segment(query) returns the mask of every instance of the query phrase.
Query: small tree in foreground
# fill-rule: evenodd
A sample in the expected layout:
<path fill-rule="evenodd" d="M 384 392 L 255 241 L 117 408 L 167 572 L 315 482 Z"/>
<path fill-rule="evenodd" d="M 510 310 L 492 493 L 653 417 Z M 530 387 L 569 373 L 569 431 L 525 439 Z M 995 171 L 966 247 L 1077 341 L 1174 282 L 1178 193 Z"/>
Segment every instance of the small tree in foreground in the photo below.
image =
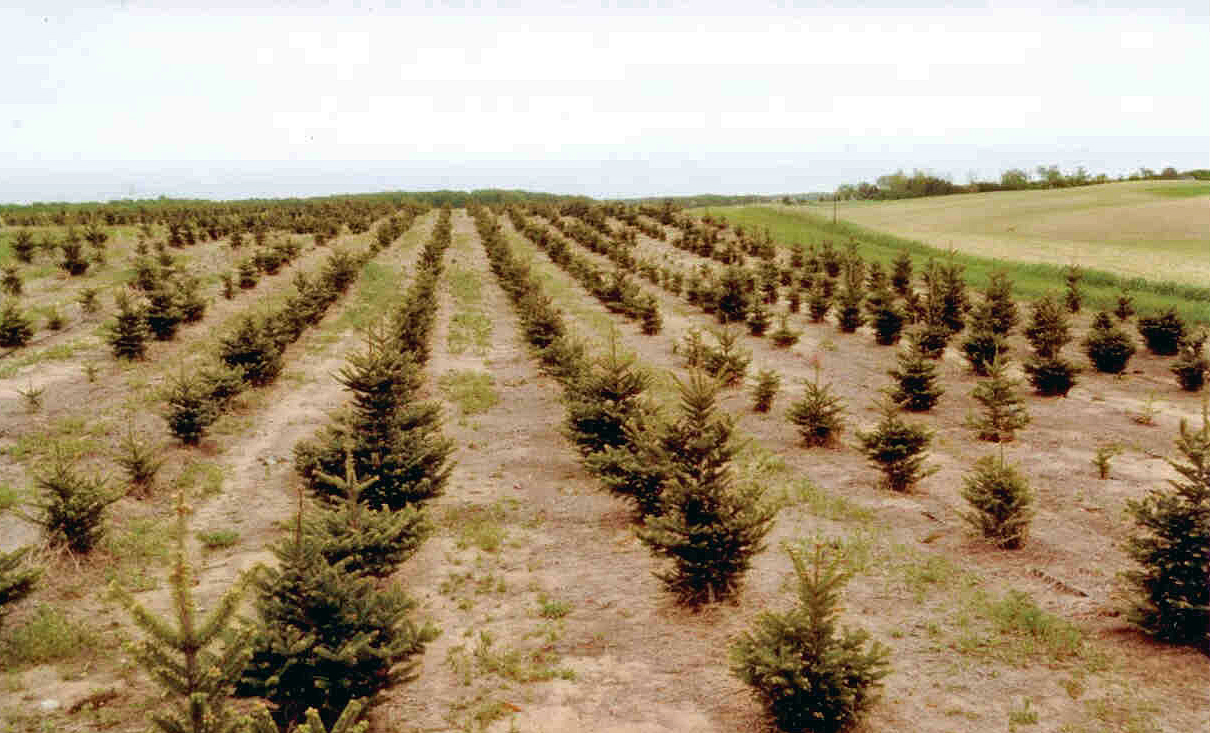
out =
<path fill-rule="evenodd" d="M 678 465 L 663 489 L 662 514 L 647 517 L 637 536 L 656 554 L 673 560 L 671 569 L 656 574 L 683 604 L 691 605 L 712 602 L 732 594 L 749 566 L 751 557 L 763 549 L 763 539 L 769 530 L 776 509 L 761 504 L 762 487 L 746 491 L 733 486 L 730 463 L 736 449 L 732 440 L 733 420 L 715 413 L 715 400 L 719 387 L 714 381 L 696 372 L 689 380 L 680 383 L 682 418 L 670 426 L 671 430 L 693 438 L 685 443 L 684 455 L 670 456 Z"/>
<path fill-rule="evenodd" d="M 773 370 L 762 370 L 756 374 L 756 380 L 753 386 L 754 410 L 758 412 L 768 412 L 777 393 L 781 382 L 779 374 Z"/>
<path fill-rule="evenodd" d="M 840 730 L 855 721 L 889 671 L 889 649 L 877 641 L 870 642 L 868 632 L 839 627 L 840 592 L 852 575 L 841 569 L 842 557 L 826 558 L 822 545 L 817 545 L 809 563 L 800 552 L 788 551 L 798 580 L 798 606 L 785 613 L 763 612 L 757 617 L 753 631 L 743 633 L 730 649 L 731 669 L 764 704 L 781 730 L 826 733 Z"/>
<path fill-rule="evenodd" d="M 132 304 L 126 292 L 121 290 L 116 297 L 115 302 L 118 309 L 114 322 L 108 326 L 106 338 L 116 358 L 129 359 L 142 359 L 146 351 L 146 342 L 150 332 L 144 309 Z"/>
<path fill-rule="evenodd" d="M 1125 573 L 1126 580 L 1135 588 L 1137 600 L 1129 614 L 1130 621 L 1154 636 L 1173 643 L 1194 645 L 1210 655 L 1210 531 L 1210 415 L 1204 402 L 1201 429 L 1193 432 L 1183 420 L 1176 446 L 1184 457 L 1184 462 L 1168 461 L 1182 478 L 1169 482 L 1174 490 L 1169 492 L 1153 489 L 1142 500 L 1127 500 L 1127 510 L 1136 522 L 1136 532 L 1126 541 L 1125 550 L 1142 569 Z"/>
<path fill-rule="evenodd" d="M 154 615 L 116 583 L 111 588 L 147 638 L 131 648 L 132 654 L 149 675 L 162 687 L 172 700 L 172 711 L 149 716 L 156 727 L 165 733 L 232 733 L 239 729 L 240 721 L 227 703 L 249 658 L 248 633 L 232 633 L 231 624 L 239 605 L 244 586 L 239 582 L 225 594 L 206 618 L 200 618 L 192 593 L 196 573 L 186 557 L 187 509 L 182 500 L 178 505 L 176 565 L 170 577 L 175 619 L 169 620 Z M 216 648 L 221 639 L 224 648 Z"/>
<path fill-rule="evenodd" d="M 6 303 L 0 311 L 0 348 L 11 348 L 23 346 L 28 343 L 33 333 L 32 322 L 18 307 L 13 301 Z"/>
<path fill-rule="evenodd" d="M 882 420 L 869 432 L 858 432 L 857 436 L 867 457 L 884 472 L 883 486 L 895 491 L 907 491 L 932 471 L 925 468 L 926 450 L 931 440 L 932 433 L 920 425 L 906 423 L 900 416 L 898 405 L 889 398 L 881 403 Z"/>
<path fill-rule="evenodd" d="M 1032 516 L 1033 494 L 1025 478 L 1011 466 L 1005 463 L 1002 457 L 985 456 L 976 462 L 972 472 L 965 477 L 962 495 L 973 509 L 962 517 L 985 537 L 1004 549 L 1018 549 L 1026 537 Z"/>
<path fill-rule="evenodd" d="M 1156 355 L 1167 356 L 1176 355 L 1186 335 L 1186 325 L 1183 319 L 1176 313 L 1175 308 L 1170 307 L 1159 315 L 1139 317 L 1137 321 L 1137 327 L 1145 342 L 1149 351 Z"/>

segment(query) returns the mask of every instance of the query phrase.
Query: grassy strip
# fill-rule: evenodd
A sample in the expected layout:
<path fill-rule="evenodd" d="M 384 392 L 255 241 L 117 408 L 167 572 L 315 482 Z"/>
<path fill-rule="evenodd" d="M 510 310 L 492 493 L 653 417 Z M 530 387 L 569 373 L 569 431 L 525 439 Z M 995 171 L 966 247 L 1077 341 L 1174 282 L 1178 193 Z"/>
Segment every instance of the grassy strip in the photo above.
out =
<path fill-rule="evenodd" d="M 749 206 L 710 211 L 711 215 L 748 228 L 767 228 L 780 247 L 786 248 L 793 242 L 818 245 L 827 238 L 840 245 L 849 240 L 856 242 L 861 257 L 879 261 L 888 266 L 901 251 L 907 251 L 916 261 L 918 271 L 929 258 L 952 258 L 965 268 L 967 280 L 975 289 L 985 288 L 992 273 L 997 270 L 1005 270 L 1013 280 L 1015 294 L 1026 299 L 1037 298 L 1049 292 L 1061 291 L 1064 283 L 1064 268 L 1053 264 L 1020 262 L 947 251 L 918 241 L 870 230 L 855 224 L 841 221 L 834 225 L 824 217 L 806 211 L 791 211 L 764 206 Z M 1083 270 L 1082 288 L 1087 306 L 1092 309 L 1112 308 L 1120 291 L 1129 291 L 1139 312 L 1153 312 L 1172 307 L 1188 321 L 1210 325 L 1210 287 L 1201 287 L 1168 281 L 1126 277 L 1100 270 Z"/>

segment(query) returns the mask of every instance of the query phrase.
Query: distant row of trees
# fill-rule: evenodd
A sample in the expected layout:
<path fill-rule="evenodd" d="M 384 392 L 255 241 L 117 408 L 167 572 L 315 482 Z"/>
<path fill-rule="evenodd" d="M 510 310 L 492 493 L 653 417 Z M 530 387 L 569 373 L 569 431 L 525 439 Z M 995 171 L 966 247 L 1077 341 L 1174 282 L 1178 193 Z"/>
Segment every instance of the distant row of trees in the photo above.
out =
<path fill-rule="evenodd" d="M 1038 165 L 1032 173 L 1020 168 L 1009 169 L 1001 174 L 999 181 L 972 181 L 964 185 L 956 184 L 947 178 L 916 170 L 909 176 L 901 169 L 894 173 L 879 177 L 875 183 L 841 184 L 836 195 L 842 200 L 889 200 L 961 193 L 1014 190 L 1064 188 L 1130 180 L 1171 180 L 1190 177 L 1210 181 L 1210 170 L 1193 170 L 1181 172 L 1170 165 L 1159 172 L 1143 166 L 1129 175 L 1113 178 L 1103 173 L 1092 176 L 1082 165 L 1066 175 L 1057 165 Z"/>

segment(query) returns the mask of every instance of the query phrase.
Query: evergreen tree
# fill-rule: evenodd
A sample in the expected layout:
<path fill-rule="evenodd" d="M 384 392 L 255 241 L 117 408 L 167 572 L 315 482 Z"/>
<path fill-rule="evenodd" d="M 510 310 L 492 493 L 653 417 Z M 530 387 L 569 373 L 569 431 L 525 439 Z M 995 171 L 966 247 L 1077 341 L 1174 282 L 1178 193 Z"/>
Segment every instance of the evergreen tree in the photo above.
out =
<path fill-rule="evenodd" d="M 278 561 L 276 569 L 261 567 L 253 582 L 256 594 L 255 605 L 260 620 L 252 640 L 253 654 L 237 688 L 237 694 L 263 697 L 276 706 L 274 716 L 278 723 L 290 726 L 304 719 L 306 709 L 315 707 L 324 723 L 330 726 L 352 700 L 365 699 L 371 706 L 384 689 L 414 680 L 419 662 L 413 660 L 438 633 L 432 626 L 417 627 L 408 616 L 415 604 L 395 588 L 378 591 L 372 579 L 347 571 L 345 564 L 330 565 L 323 557 L 318 546 L 297 530 L 294 537 L 271 548 Z"/>
<path fill-rule="evenodd" d="M 62 455 L 57 452 L 49 472 L 36 477 L 37 486 L 48 495 L 47 501 L 38 505 L 43 514 L 37 519 L 45 531 L 50 544 L 63 547 L 77 554 L 88 554 L 104 535 L 104 515 L 106 508 L 121 496 L 107 492 L 104 480 L 96 477 L 88 478 L 76 472 Z"/>
<path fill-rule="evenodd" d="M 164 417 L 172 435 L 188 446 L 197 445 L 205 433 L 206 428 L 213 424 L 220 412 L 220 408 L 206 382 L 198 376 L 183 372 L 171 381 L 165 396 L 167 407 Z"/>
<path fill-rule="evenodd" d="M 326 726 L 315 708 L 308 708 L 305 713 L 305 722 L 292 729 L 292 733 L 366 733 L 369 723 L 364 720 L 359 721 L 364 705 L 365 700 L 354 700 L 349 702 L 335 723 L 330 727 Z M 243 721 L 246 733 L 291 733 L 280 728 L 262 704 L 256 710 L 253 715 Z"/>
<path fill-rule="evenodd" d="M 27 263 L 32 262 L 34 251 L 36 246 L 32 236 L 28 230 L 21 229 L 16 232 L 10 246 L 15 256 L 20 262 Z"/>
<path fill-rule="evenodd" d="M 832 306 L 832 297 L 822 285 L 822 283 L 811 289 L 808 300 L 808 314 L 812 322 L 818 323 L 824 320 Z"/>
<path fill-rule="evenodd" d="M 642 398 L 650 382 L 650 375 L 636 368 L 634 358 L 621 356 L 614 341 L 607 356 L 594 361 L 588 371 L 569 388 L 565 396 L 567 413 L 565 428 L 567 436 L 585 456 L 609 447 L 625 445 L 626 441 L 624 429 L 625 423 L 641 411 L 643 404 Z"/>
<path fill-rule="evenodd" d="M 721 323 L 738 322 L 744 321 L 751 308 L 751 300 L 748 288 L 748 276 L 742 267 L 734 265 L 723 269 L 716 288 L 717 317 Z"/>
<path fill-rule="evenodd" d="M 1170 307 L 1159 315 L 1139 317 L 1137 327 L 1143 337 L 1150 352 L 1156 355 L 1169 356 L 1177 354 L 1181 343 L 1185 340 L 1186 332 L 1186 326 L 1183 319 L 1177 314 L 1174 307 Z"/>
<path fill-rule="evenodd" d="M 145 310 L 145 316 L 148 327 L 156 339 L 163 341 L 173 339 L 184 316 L 179 304 L 176 290 L 170 281 L 161 280 L 152 289 L 147 292 L 148 306 Z"/>
<path fill-rule="evenodd" d="M 241 600 L 244 584 L 238 583 L 225 594 L 206 618 L 200 618 L 192 593 L 196 573 L 186 557 L 187 511 L 182 499 L 178 506 L 175 568 L 170 578 L 175 618 L 170 620 L 156 616 L 115 583 L 110 587 L 147 638 L 131 648 L 134 657 L 172 699 L 172 711 L 151 715 L 151 721 L 163 733 L 234 733 L 241 728 L 241 721 L 229 707 L 228 701 L 249 659 L 249 633 L 232 633 L 231 624 Z M 215 648 L 221 639 L 224 643 L 221 650 Z"/>
<path fill-rule="evenodd" d="M 775 370 L 763 370 L 757 373 L 755 382 L 753 386 L 754 410 L 758 412 L 768 412 L 780 386 L 781 378 Z"/>
<path fill-rule="evenodd" d="M 985 293 L 984 306 L 986 310 L 986 325 L 996 334 L 1000 336 L 1008 336 L 1017 325 L 1019 320 L 1018 308 L 1012 297 L 1012 283 L 1005 271 L 997 270 L 990 275 L 988 288 Z"/>
<path fill-rule="evenodd" d="M 245 381 L 254 386 L 264 386 L 272 382 L 280 372 L 283 366 L 282 351 L 273 338 L 267 323 L 259 321 L 251 316 L 245 316 L 235 331 L 219 339 L 221 360 L 229 367 L 242 369 Z"/>
<path fill-rule="evenodd" d="M 977 384 L 971 394 L 973 398 L 983 406 L 983 416 L 970 419 L 970 425 L 976 430 L 979 439 L 994 442 L 1009 442 L 1013 440 L 1015 431 L 1024 427 L 1029 423 L 1030 418 L 1021 399 L 1017 393 L 1017 381 L 1009 378 L 1007 374 L 1008 359 L 997 356 L 988 367 L 988 379 Z"/>
<path fill-rule="evenodd" d="M 842 414 L 844 409 L 839 397 L 831 393 L 830 385 L 821 385 L 817 367 L 814 381 L 805 383 L 804 397 L 792 404 L 788 414 L 788 419 L 797 426 L 806 446 L 811 447 L 819 447 L 827 445 L 837 440 L 844 429 Z"/>
<path fill-rule="evenodd" d="M 716 414 L 717 383 L 696 372 L 687 381 L 679 382 L 681 417 L 670 425 L 664 440 L 680 448 L 667 453 L 674 467 L 663 491 L 662 514 L 649 516 L 637 535 L 655 554 L 672 560 L 672 568 L 657 574 L 682 603 L 693 605 L 717 600 L 732 594 L 750 564 L 751 557 L 763 549 L 762 541 L 770 528 L 775 510 L 760 504 L 761 488 L 741 492 L 732 483 L 730 464 L 737 449 L 732 436 L 735 427 L 730 417 Z"/>
<path fill-rule="evenodd" d="M 1024 333 L 1039 359 L 1050 359 L 1056 357 L 1064 346 L 1070 341 L 1069 325 L 1067 316 L 1050 295 L 1046 295 L 1034 303 L 1031 320 Z"/>
<path fill-rule="evenodd" d="M 74 234 L 69 231 L 63 242 L 59 244 L 64 258 L 59 263 L 59 267 L 73 277 L 83 275 L 89 268 L 89 263 L 83 256 L 83 250 L 81 242 L 74 238 Z"/>
<path fill-rule="evenodd" d="M 1076 265 L 1070 265 L 1065 268 L 1064 274 L 1066 286 L 1064 298 L 1067 310 L 1074 314 L 1080 312 L 1083 300 L 1083 295 L 1079 287 L 1081 281 L 1083 276 L 1081 269 Z"/>
<path fill-rule="evenodd" d="M 801 335 L 800 332 L 791 330 L 788 325 L 788 318 L 784 315 L 779 318 L 779 325 L 778 329 L 771 333 L 770 337 L 774 344 L 779 348 L 788 348 L 797 343 Z"/>
<path fill-rule="evenodd" d="M 383 505 L 397 511 L 410 504 L 426 501 L 442 494 L 452 468 L 449 461 L 454 445 L 441 434 L 441 408 L 433 403 L 421 403 L 414 399 L 421 377 L 418 366 L 407 354 L 397 349 L 382 329 L 371 329 L 367 335 L 366 351 L 352 354 L 337 379 L 354 395 L 349 409 L 337 415 L 332 424 L 313 441 L 303 441 L 295 447 L 295 466 L 313 491 L 326 496 L 339 495 L 339 487 L 320 478 L 320 473 L 335 475 L 343 473 L 346 446 L 351 444 L 355 473 L 375 482 L 360 493 L 362 502 L 375 509 Z"/>
<path fill-rule="evenodd" d="M 1103 373 L 1118 374 L 1124 371 L 1129 360 L 1136 351 L 1134 344 L 1126 332 L 1114 323 L 1109 313 L 1101 310 L 1094 318 L 1091 328 L 1082 343 L 1086 354 L 1096 370 Z"/>
<path fill-rule="evenodd" d="M 931 472 L 923 467 L 927 456 L 925 452 L 931 440 L 931 432 L 922 426 L 905 423 L 899 415 L 898 405 L 888 398 L 881 403 L 882 420 L 869 432 L 858 432 L 857 436 L 867 457 L 884 472 L 884 487 L 897 491 L 907 491 Z"/>
<path fill-rule="evenodd" d="M 130 424 L 119 445 L 113 460 L 125 471 L 131 492 L 140 496 L 148 496 L 155 477 L 166 461 L 160 454 L 159 448 L 150 445 L 139 438 L 134 429 Z"/>
<path fill-rule="evenodd" d="M 1126 322 L 1135 314 L 1135 310 L 1132 296 L 1125 292 L 1121 292 L 1117 298 L 1117 304 L 1114 311 L 1115 316 L 1122 322 Z"/>
<path fill-rule="evenodd" d="M 0 627 L 3 626 L 4 617 L 7 612 L 9 606 L 22 600 L 33 592 L 42 573 L 41 569 L 26 567 L 23 562 L 30 548 L 26 547 L 10 552 L 0 551 Z"/>
<path fill-rule="evenodd" d="M 871 292 L 867 300 L 867 305 L 870 315 L 876 343 L 885 346 L 893 345 L 899 342 L 906 319 L 906 315 L 896 304 L 890 292 L 884 289 L 879 289 Z"/>
<path fill-rule="evenodd" d="M 1006 355 L 1010 348 L 1005 337 L 995 332 L 991 327 L 990 310 L 984 303 L 976 308 L 966 337 L 961 344 L 961 348 L 973 373 L 979 376 L 987 376 L 992 361 L 999 355 Z"/>
<path fill-rule="evenodd" d="M 1034 356 L 1024 363 L 1023 367 L 1028 376 L 1030 382 L 1038 394 L 1044 396 L 1066 396 L 1070 390 L 1077 382 L 1075 376 L 1079 371 L 1076 366 L 1061 357 L 1043 358 Z"/>
<path fill-rule="evenodd" d="M 1210 332 L 1202 329 L 1193 335 L 1185 339 L 1180 349 L 1178 357 L 1170 368 L 1177 378 L 1179 384 L 1183 390 L 1193 392 L 1200 391 L 1205 384 L 1207 372 L 1210 371 L 1210 360 L 1205 356 L 1204 348 Z"/>
<path fill-rule="evenodd" d="M 146 343 L 149 333 L 145 310 L 131 303 L 126 291 L 120 291 L 115 299 L 118 312 L 113 323 L 108 326 L 107 340 L 115 357 L 126 359 L 142 359 L 146 351 Z"/>
<path fill-rule="evenodd" d="M 906 351 L 902 351 L 897 355 L 898 369 L 889 370 L 888 374 L 896 380 L 897 385 L 891 394 L 891 399 L 909 411 L 926 411 L 932 408 L 944 392 L 937 382 L 937 366 L 932 360 L 928 359 L 918 345 L 914 345 Z"/>
<path fill-rule="evenodd" d="M 832 733 L 850 726 L 871 700 L 871 693 L 881 685 L 880 680 L 888 674 L 889 649 L 876 641 L 871 643 L 865 631 L 839 628 L 841 591 L 852 575 L 841 569 L 842 557 L 826 558 L 822 546 L 817 544 L 809 566 L 800 552 L 788 550 L 798 581 L 798 606 L 785 613 L 762 612 L 756 619 L 754 630 L 741 634 L 730 650 L 732 673 L 753 688 L 753 693 L 765 704 L 780 730 Z"/>
<path fill-rule="evenodd" d="M 769 311 L 763 300 L 755 299 L 751 304 L 747 321 L 748 330 L 751 335 L 759 337 L 764 335 L 770 325 L 771 319 Z"/>
<path fill-rule="evenodd" d="M 899 255 L 895 259 L 892 264 L 892 272 L 890 282 L 893 290 L 900 296 L 904 296 L 911 287 L 913 272 L 911 256 L 906 250 L 901 250 Z"/>
<path fill-rule="evenodd" d="M 15 265 L 6 265 L 3 269 L 3 278 L 0 278 L 0 290 L 2 290 L 7 294 L 14 297 L 21 295 L 23 288 L 23 282 L 19 272 Z"/>
<path fill-rule="evenodd" d="M 321 509 L 316 517 L 307 519 L 303 525 L 307 539 L 317 545 L 320 553 L 330 565 L 343 567 L 347 571 L 381 578 L 389 575 L 417 551 L 433 529 L 420 507 L 407 506 L 396 512 L 385 506 L 378 510 L 366 506 L 361 499 L 362 494 L 377 481 L 372 477 L 365 481 L 358 481 L 352 451 L 346 449 L 345 477 L 337 478 L 325 473 L 318 474 L 318 478 L 332 486 L 334 495 L 343 497 L 336 507 Z"/>
<path fill-rule="evenodd" d="M 1126 553 L 1141 567 L 1125 575 L 1137 592 L 1137 600 L 1129 615 L 1131 621 L 1158 638 L 1180 644 L 1191 644 L 1210 654 L 1210 537 L 1210 415 L 1204 402 L 1201 429 L 1193 432 L 1182 420 L 1177 446 L 1184 458 L 1183 462 L 1168 461 L 1180 475 L 1180 479 L 1170 481 L 1173 491 L 1152 490 L 1142 500 L 1127 500 L 1127 510 L 1135 521 L 1136 531 L 1125 544 Z"/>
<path fill-rule="evenodd" d="M 1011 466 L 1005 463 L 1002 457 L 985 456 L 977 461 L 971 473 L 964 478 L 963 496 L 973 509 L 962 515 L 965 520 L 998 546 L 1005 549 L 1018 549 L 1026 537 L 1033 514 L 1033 494 L 1025 478 Z"/>
<path fill-rule="evenodd" d="M 0 311 L 0 348 L 14 348 L 23 346 L 31 339 L 33 331 L 31 320 L 18 308 L 16 302 L 8 301 Z"/>

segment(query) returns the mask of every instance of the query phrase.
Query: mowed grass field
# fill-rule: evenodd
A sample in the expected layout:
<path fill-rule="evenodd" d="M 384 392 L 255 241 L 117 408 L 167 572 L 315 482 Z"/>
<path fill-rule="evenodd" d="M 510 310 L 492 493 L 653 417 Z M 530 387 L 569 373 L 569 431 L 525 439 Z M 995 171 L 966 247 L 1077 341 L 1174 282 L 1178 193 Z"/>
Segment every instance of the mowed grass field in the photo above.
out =
<path fill-rule="evenodd" d="M 976 288 L 997 266 L 1009 270 L 1020 294 L 1028 298 L 1062 287 L 1062 268 L 1073 263 L 1086 270 L 1085 287 L 1092 307 L 1110 305 L 1121 289 L 1129 289 L 1142 311 L 1174 305 L 1188 319 L 1210 323 L 1210 182 L 1178 181 L 1138 181 L 1067 189 L 969 194 L 883 202 L 841 202 L 838 208 L 839 226 L 831 226 L 832 205 L 715 207 L 709 212 L 746 226 L 768 227 L 776 241 L 812 243 L 830 237 L 839 248 L 854 239 L 864 255 L 889 260 L 901 248 L 927 258 L 954 249 Z"/>

